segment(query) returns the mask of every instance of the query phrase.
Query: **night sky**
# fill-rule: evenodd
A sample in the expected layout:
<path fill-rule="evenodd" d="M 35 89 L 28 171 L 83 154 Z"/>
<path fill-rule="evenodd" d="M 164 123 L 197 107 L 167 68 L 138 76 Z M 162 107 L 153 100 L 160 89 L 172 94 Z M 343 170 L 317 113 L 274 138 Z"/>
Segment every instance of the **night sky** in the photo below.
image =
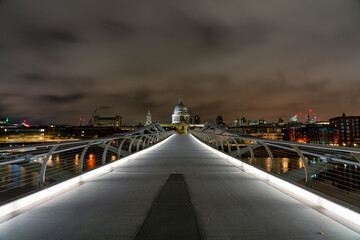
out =
<path fill-rule="evenodd" d="M 170 1 L 146 0 L 142 1 L 96 0 L 0 0 L 0 116 L 8 116 L 11 123 L 26 119 L 33 124 L 77 124 L 80 116 L 88 120 L 96 106 L 99 114 L 105 116 L 122 115 L 125 123 L 144 122 L 148 109 L 151 110 L 153 121 L 170 122 L 172 112 L 181 94 L 192 117 L 197 114 L 204 120 L 214 121 L 217 115 L 222 115 L 226 124 L 238 117 L 276 121 L 282 116 L 287 123 L 291 114 L 305 112 L 311 107 L 322 121 L 340 115 L 344 112 L 348 115 L 360 115 L 360 2 L 353 0 L 246 0 L 184 0 Z"/>

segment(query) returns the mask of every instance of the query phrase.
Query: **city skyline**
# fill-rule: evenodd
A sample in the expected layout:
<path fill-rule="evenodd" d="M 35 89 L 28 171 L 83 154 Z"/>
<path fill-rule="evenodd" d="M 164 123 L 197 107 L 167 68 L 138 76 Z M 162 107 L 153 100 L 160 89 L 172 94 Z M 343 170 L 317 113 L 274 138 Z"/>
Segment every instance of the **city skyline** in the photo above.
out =
<path fill-rule="evenodd" d="M 63 124 L 76 125 L 80 118 L 89 119 L 95 106 L 98 110 L 98 115 L 109 116 L 122 115 L 125 124 L 144 122 L 149 108 L 154 121 L 168 122 L 181 94 L 192 118 L 198 114 L 202 121 L 215 121 L 216 116 L 223 115 L 225 124 L 231 122 L 236 118 L 261 119 L 276 123 L 280 116 L 287 122 L 292 114 L 305 113 L 312 108 L 320 120 L 326 120 L 343 114 L 359 116 L 360 58 L 359 1 L 337 1 L 333 0 L 309 1 L 224 1 L 181 1 L 169 3 L 158 1 L 127 2 L 123 1 L 59 1 L 55 2 L 18 0 L 20 1 L 0 1 L 0 48 L 2 53 L 0 57 L 0 116 L 8 117 L 12 123 L 24 120 L 34 124 Z"/>

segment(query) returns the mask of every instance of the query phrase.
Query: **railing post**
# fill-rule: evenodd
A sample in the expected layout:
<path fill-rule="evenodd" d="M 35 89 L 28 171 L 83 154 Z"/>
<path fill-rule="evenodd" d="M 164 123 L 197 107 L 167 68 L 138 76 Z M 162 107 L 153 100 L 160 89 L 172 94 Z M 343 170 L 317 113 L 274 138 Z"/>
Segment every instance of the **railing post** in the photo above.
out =
<path fill-rule="evenodd" d="M 269 147 L 264 141 L 260 141 L 260 142 L 265 148 L 271 160 L 271 172 L 275 173 L 276 172 L 275 165 L 275 161 L 272 153 Z"/>
<path fill-rule="evenodd" d="M 159 142 L 159 138 L 157 134 L 155 134 L 154 139 L 154 144 L 158 143 Z"/>
<path fill-rule="evenodd" d="M 142 140 L 144 137 L 145 136 L 141 136 L 137 144 L 137 149 L 136 150 L 138 153 L 140 145 Z"/>
<path fill-rule="evenodd" d="M 206 140 L 208 145 L 211 146 L 212 146 L 211 141 L 212 143 L 212 138 L 208 135 L 206 135 Z"/>
<path fill-rule="evenodd" d="M 142 149 L 144 150 L 146 145 L 146 141 L 148 141 L 148 136 L 143 136 L 146 138 L 143 140 L 143 144 Z"/>
<path fill-rule="evenodd" d="M 147 139 L 147 143 L 146 144 L 148 148 L 150 146 L 151 136 L 148 136 Z"/>
<path fill-rule="evenodd" d="M 39 177 L 39 188 L 43 188 L 44 186 L 45 181 L 45 177 L 46 171 L 47 163 L 55 150 L 57 149 L 58 145 L 54 145 L 56 146 L 53 146 L 47 154 L 44 161 L 43 161 L 40 172 Z"/>
<path fill-rule="evenodd" d="M 211 135 L 213 142 L 214 140 L 213 147 L 216 148 L 218 151 L 218 141 L 216 136 L 212 135 Z"/>
<path fill-rule="evenodd" d="M 83 162 L 85 155 L 87 151 L 94 141 L 92 141 L 88 143 L 85 147 L 81 154 L 78 166 L 78 173 L 82 173 L 83 169 Z"/>
<path fill-rule="evenodd" d="M 150 146 L 154 145 L 154 135 L 151 135 L 150 138 L 149 142 L 149 146 Z M 152 145 L 150 145 L 150 144 L 151 144 Z"/>
<path fill-rule="evenodd" d="M 233 142 L 236 144 L 238 155 L 239 160 L 241 158 L 240 153 L 240 149 L 238 144 L 235 138 L 232 138 Z"/>
<path fill-rule="evenodd" d="M 216 135 L 215 137 L 213 134 L 213 138 L 215 139 L 215 144 L 216 150 L 220 150 L 217 148 L 219 148 L 218 144 L 218 140 Z"/>
<path fill-rule="evenodd" d="M 132 151 L 132 146 L 134 142 L 137 137 L 138 136 L 134 136 L 132 139 L 132 140 L 129 146 L 129 150 L 128 151 L 130 155 Z"/>
<path fill-rule="evenodd" d="M 227 144 L 228 149 L 228 153 L 231 153 L 231 147 L 229 142 L 228 139 L 225 139 L 225 140 Z"/>
<path fill-rule="evenodd" d="M 151 146 L 152 136 L 153 135 L 150 135 L 148 136 L 147 147 L 150 147 Z"/>
<path fill-rule="evenodd" d="M 221 147 L 222 152 L 224 152 L 224 148 L 223 143 L 220 136 L 219 135 L 219 139 Z"/>
<path fill-rule="evenodd" d="M 251 165 L 255 165 L 255 157 L 254 152 L 251 146 L 246 139 L 243 139 L 245 142 L 249 150 L 251 158 Z"/>
<path fill-rule="evenodd" d="M 302 161 L 304 165 L 305 175 L 306 182 L 306 186 L 312 188 L 312 183 L 309 167 L 308 163 L 306 159 L 300 149 L 295 145 L 291 145 L 295 150 L 298 154 Z"/>
<path fill-rule="evenodd" d="M 113 140 L 114 139 L 110 139 L 108 143 L 107 143 L 103 153 L 102 160 L 102 164 L 103 166 L 106 162 L 106 154 L 109 147 Z"/>
<path fill-rule="evenodd" d="M 117 158 L 120 159 L 121 157 L 121 153 L 122 147 L 125 142 L 128 138 L 129 137 L 125 137 L 121 143 L 118 149 Z"/>

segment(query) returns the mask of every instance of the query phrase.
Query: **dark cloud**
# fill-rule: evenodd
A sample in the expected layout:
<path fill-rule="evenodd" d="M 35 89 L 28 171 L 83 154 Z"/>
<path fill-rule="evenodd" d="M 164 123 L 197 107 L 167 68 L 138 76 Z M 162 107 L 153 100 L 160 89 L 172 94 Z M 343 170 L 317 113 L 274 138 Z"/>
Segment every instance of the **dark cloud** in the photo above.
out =
<path fill-rule="evenodd" d="M 39 49 L 54 47 L 59 44 L 72 44 L 77 43 L 81 40 L 73 33 L 69 30 L 63 29 L 54 29 L 48 28 L 50 29 L 40 27 L 32 26 L 25 26 L 19 26 L 19 35 L 24 43 L 34 47 L 41 48 Z"/>
<path fill-rule="evenodd" d="M 98 108 L 103 110 L 107 110 L 111 109 L 111 106 L 105 105 L 100 105 L 102 106 L 98 106 Z"/>
<path fill-rule="evenodd" d="M 19 77 L 22 79 L 26 81 L 33 82 L 42 82 L 46 80 L 46 78 L 42 75 L 34 73 L 27 73 L 25 74 L 21 74 Z"/>
<path fill-rule="evenodd" d="M 79 42 L 79 41 L 78 37 L 74 34 L 66 31 L 60 30 L 52 30 L 52 29 L 44 32 L 44 37 L 49 39 L 49 40 L 66 42 L 70 43 L 74 43 Z"/>
<path fill-rule="evenodd" d="M 82 94 L 73 94 L 69 95 L 62 96 L 50 95 L 46 95 L 40 96 L 40 98 L 42 101 L 46 101 L 54 103 L 60 103 L 58 104 L 64 103 L 75 102 L 84 98 L 85 96 Z"/>
<path fill-rule="evenodd" d="M 121 20 L 113 19 L 105 19 L 101 21 L 100 22 L 99 27 L 106 33 L 110 35 L 111 37 L 115 37 L 126 38 L 130 35 L 134 34 L 135 32 L 135 28 L 130 25 L 120 21 Z"/>
<path fill-rule="evenodd" d="M 5 113 L 7 109 L 6 110 L 6 106 L 0 104 L 0 118 L 2 117 L 6 117 L 3 115 Z"/>
<path fill-rule="evenodd" d="M 287 119 L 294 113 L 304 112 L 312 107 L 323 121 L 345 112 L 349 115 L 359 115 L 359 106 L 360 71 L 358 67 L 360 60 L 359 1 L 312 0 L 298 1 L 277 0 L 271 1 L 191 1 L 187 0 L 167 2 L 159 0 L 138 2 L 107 0 L 83 0 L 73 1 L 20 0 L 1 2 L 0 15 L 0 65 L 1 99 L 0 114 L 19 119 L 25 116 L 36 122 L 77 124 L 79 117 L 87 118 L 91 116 L 93 108 L 97 106 L 99 115 L 122 115 L 127 123 L 143 122 L 149 108 L 155 121 L 170 121 L 173 109 L 181 94 L 192 116 L 198 114 L 204 120 L 214 120 L 217 115 L 222 115 L 227 123 L 236 117 L 263 118 L 269 121 L 275 121 L 281 116 Z"/>

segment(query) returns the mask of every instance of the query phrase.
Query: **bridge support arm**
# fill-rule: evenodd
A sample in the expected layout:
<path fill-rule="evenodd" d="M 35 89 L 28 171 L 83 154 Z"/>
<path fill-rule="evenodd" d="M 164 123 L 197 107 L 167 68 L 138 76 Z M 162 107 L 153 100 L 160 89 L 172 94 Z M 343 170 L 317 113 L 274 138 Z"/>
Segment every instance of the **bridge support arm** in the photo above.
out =
<path fill-rule="evenodd" d="M 224 152 L 224 147 L 223 140 L 222 142 L 220 135 L 219 138 L 221 149 L 221 151 Z"/>
<path fill-rule="evenodd" d="M 78 173 L 82 173 L 83 169 L 83 163 L 85 155 L 90 146 L 92 145 L 93 141 L 91 142 L 89 142 L 85 147 L 81 154 L 78 166 Z"/>
<path fill-rule="evenodd" d="M 118 149 L 117 158 L 120 159 L 121 158 L 121 154 L 122 146 L 123 146 L 125 142 L 128 138 L 124 138 L 120 145 Z"/>
<path fill-rule="evenodd" d="M 254 152 L 251 146 L 247 140 L 245 138 L 244 140 L 249 150 L 251 158 L 251 165 L 255 165 L 255 159 Z"/>
<path fill-rule="evenodd" d="M 238 155 L 236 156 L 240 159 L 241 158 L 240 149 L 239 145 L 236 139 L 234 138 L 232 138 L 233 141 L 236 145 Z"/>
<path fill-rule="evenodd" d="M 360 163 L 360 153 L 353 153 L 352 151 L 351 155 L 355 157 L 358 162 Z"/>
<path fill-rule="evenodd" d="M 275 165 L 275 161 L 272 153 L 268 145 L 263 141 L 259 142 L 264 146 L 271 160 L 271 172 L 275 173 L 276 172 Z"/>
<path fill-rule="evenodd" d="M 295 150 L 298 154 L 302 161 L 304 165 L 305 173 L 306 182 L 306 186 L 312 188 L 312 182 L 310 173 L 308 163 L 300 149 L 296 146 L 295 145 L 291 145 Z"/>
<path fill-rule="evenodd" d="M 225 139 L 226 143 L 227 143 L 228 151 L 229 155 L 231 152 L 231 147 L 229 142 L 228 139 Z"/>
<path fill-rule="evenodd" d="M 113 140 L 109 140 L 109 142 L 107 143 L 103 153 L 102 160 L 102 164 L 103 166 L 106 162 L 106 154 L 109 147 Z"/>
<path fill-rule="evenodd" d="M 130 155 L 132 151 L 132 146 L 137 137 L 136 135 L 135 137 L 133 137 L 131 142 L 129 146 L 129 147 L 128 151 Z"/>
<path fill-rule="evenodd" d="M 39 188 L 43 188 L 44 186 L 45 181 L 45 177 L 46 171 L 47 163 L 55 150 L 57 149 L 58 145 L 54 145 L 56 146 L 53 146 L 47 154 L 44 161 L 43 161 L 40 172 L 39 177 Z"/>

